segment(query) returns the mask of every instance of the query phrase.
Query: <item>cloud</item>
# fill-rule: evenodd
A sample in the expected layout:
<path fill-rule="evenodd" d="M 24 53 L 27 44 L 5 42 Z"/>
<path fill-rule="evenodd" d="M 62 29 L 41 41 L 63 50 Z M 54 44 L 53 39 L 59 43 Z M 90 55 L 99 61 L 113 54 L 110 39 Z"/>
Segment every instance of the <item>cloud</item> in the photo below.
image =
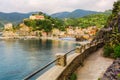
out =
<path fill-rule="evenodd" d="M 64 11 L 72 11 L 76 9 L 82 9 L 96 11 L 104 11 L 108 9 L 112 9 L 112 6 L 115 0 L 0 0 L 0 11 L 3 12 L 26 12 L 39 11 L 43 11 L 43 12 L 51 14 L 52 13 Z"/>

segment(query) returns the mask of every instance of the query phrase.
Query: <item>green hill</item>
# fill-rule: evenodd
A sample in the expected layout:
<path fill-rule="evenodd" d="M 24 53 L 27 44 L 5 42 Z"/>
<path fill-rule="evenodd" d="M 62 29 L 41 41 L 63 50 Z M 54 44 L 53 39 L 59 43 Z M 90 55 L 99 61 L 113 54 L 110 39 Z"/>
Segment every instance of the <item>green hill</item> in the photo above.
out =
<path fill-rule="evenodd" d="M 5 26 L 3 25 L 10 22 L 14 24 L 15 25 L 19 24 L 21 22 L 23 22 L 21 21 L 25 18 L 28 18 L 31 14 L 36 13 L 38 12 L 23 13 L 16 13 L 18 12 L 10 13 L 6 13 L 0 12 L 0 27 L 1 27 Z M 92 14 L 97 14 L 101 12 L 90 11 L 86 10 L 82 10 L 78 9 L 72 12 L 66 12 L 56 13 L 49 16 L 60 18 L 77 18 L 85 16 Z M 107 11 L 104 13 L 109 14 L 111 13 L 111 11 Z"/>
<path fill-rule="evenodd" d="M 100 13 L 98 14 L 92 14 L 79 18 L 70 18 L 64 19 L 64 25 L 69 26 L 70 25 L 74 27 L 75 26 L 76 27 L 77 26 L 83 28 L 85 28 L 91 26 L 103 27 L 105 24 L 110 14 L 111 13 Z"/>
<path fill-rule="evenodd" d="M 0 24 L 4 24 L 10 22 L 14 24 L 16 24 L 20 22 L 25 18 L 30 17 L 28 16 L 32 14 L 30 13 L 26 14 L 20 13 L 6 13 L 0 12 Z"/>
<path fill-rule="evenodd" d="M 71 12 L 64 12 L 56 13 L 51 15 L 52 17 L 61 18 L 76 18 L 81 17 L 92 14 L 96 14 L 100 12 L 86 10 L 78 9 L 75 10 Z"/>

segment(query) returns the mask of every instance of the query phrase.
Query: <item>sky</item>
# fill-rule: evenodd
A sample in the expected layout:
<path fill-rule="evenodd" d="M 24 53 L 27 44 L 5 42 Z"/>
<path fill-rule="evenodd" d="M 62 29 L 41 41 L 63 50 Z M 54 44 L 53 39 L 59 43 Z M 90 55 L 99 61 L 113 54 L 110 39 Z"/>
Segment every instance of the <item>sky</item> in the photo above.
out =
<path fill-rule="evenodd" d="M 30 12 L 41 11 L 45 13 L 50 14 L 58 12 L 68 11 L 70 12 L 76 9 L 81 9 L 95 11 L 104 11 L 110 9 L 112 9 L 114 1 L 117 1 L 115 0 L 0 0 L 0 12 L 8 12 L 6 13 L 14 12 L 18 12 L 25 13 Z"/>

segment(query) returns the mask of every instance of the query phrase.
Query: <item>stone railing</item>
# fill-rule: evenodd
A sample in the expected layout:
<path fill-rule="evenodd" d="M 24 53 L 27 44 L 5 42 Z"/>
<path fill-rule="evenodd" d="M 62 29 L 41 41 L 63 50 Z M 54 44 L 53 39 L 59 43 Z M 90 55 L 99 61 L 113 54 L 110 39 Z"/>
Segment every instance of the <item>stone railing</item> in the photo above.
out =
<path fill-rule="evenodd" d="M 75 53 L 68 56 L 66 54 L 62 53 L 57 53 L 56 56 L 55 66 L 54 66 L 47 71 L 38 78 L 35 80 L 69 80 L 69 77 L 78 67 L 83 65 L 83 63 L 87 56 L 88 56 L 94 52 L 99 48 L 103 46 L 104 44 L 103 45 L 103 40 L 99 40 L 99 41 L 86 44 L 86 45 L 77 46 L 75 50 Z"/>

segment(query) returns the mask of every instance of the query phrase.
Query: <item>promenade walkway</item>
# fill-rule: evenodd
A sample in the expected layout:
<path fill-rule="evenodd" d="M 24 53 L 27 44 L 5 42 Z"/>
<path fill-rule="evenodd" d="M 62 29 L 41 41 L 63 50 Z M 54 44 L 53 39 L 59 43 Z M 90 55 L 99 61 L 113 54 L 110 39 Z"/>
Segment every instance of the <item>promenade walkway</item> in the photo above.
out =
<path fill-rule="evenodd" d="M 112 64 L 113 60 L 113 59 L 106 58 L 102 56 L 103 52 L 103 48 L 100 48 L 100 49 L 92 54 L 85 60 L 84 65 L 83 67 L 79 67 L 76 72 L 77 76 L 77 80 L 98 80 L 98 78 L 100 78 L 107 68 Z"/>

